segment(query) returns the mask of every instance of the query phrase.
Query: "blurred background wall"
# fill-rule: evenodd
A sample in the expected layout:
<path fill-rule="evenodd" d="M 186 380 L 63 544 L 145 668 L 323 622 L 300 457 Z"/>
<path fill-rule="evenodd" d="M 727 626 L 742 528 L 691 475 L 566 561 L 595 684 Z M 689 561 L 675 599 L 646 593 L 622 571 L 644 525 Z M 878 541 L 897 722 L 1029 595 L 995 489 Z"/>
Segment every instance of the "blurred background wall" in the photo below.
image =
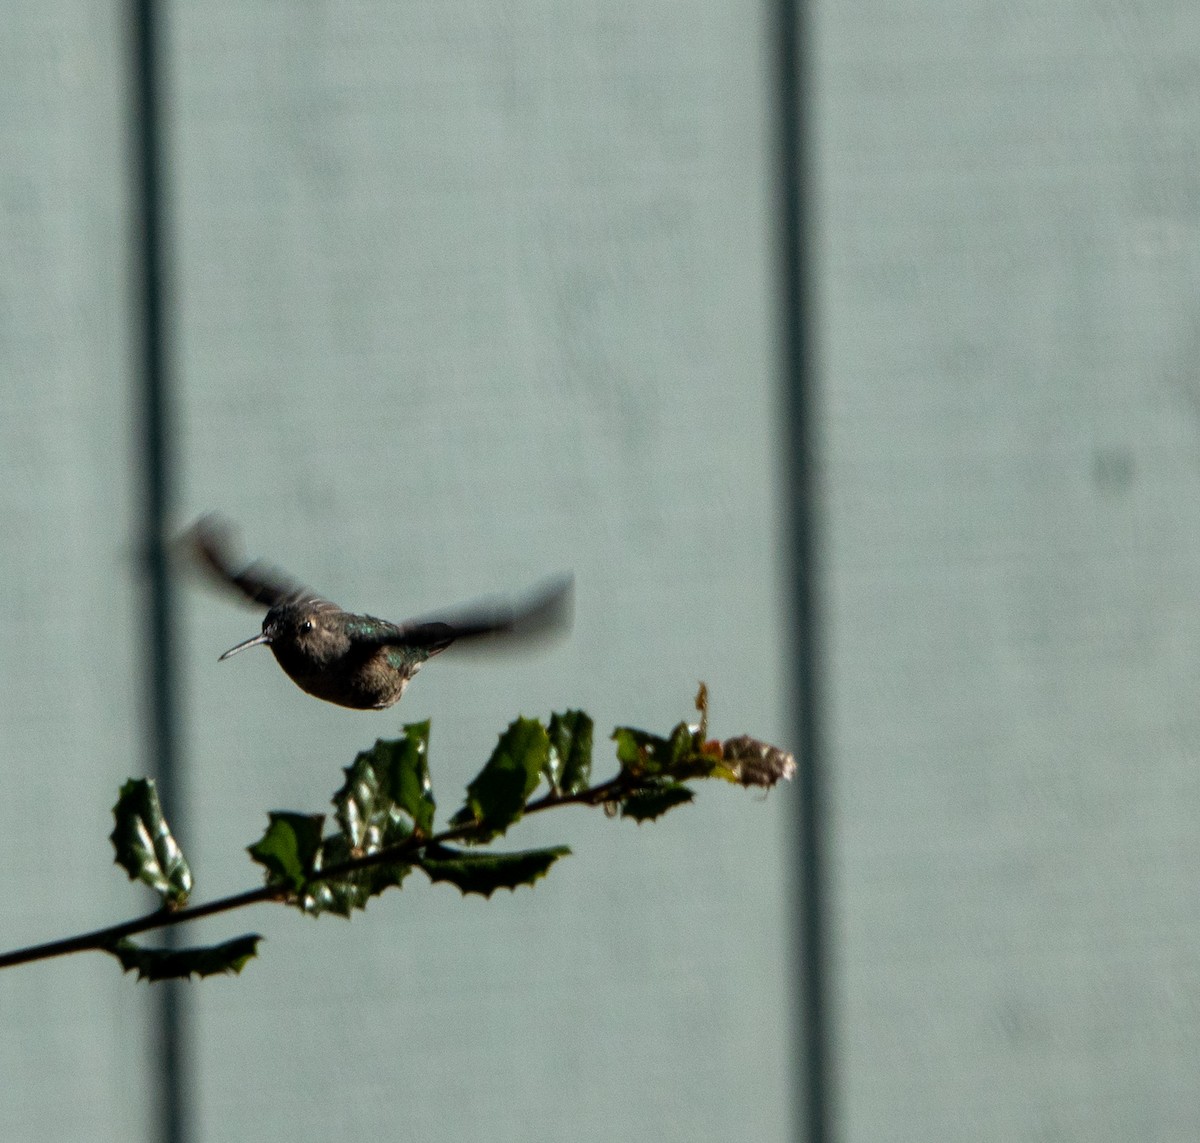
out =
<path fill-rule="evenodd" d="M 218 653 L 256 630 L 262 616 L 186 580 L 178 584 L 181 832 L 203 900 L 256 883 L 244 850 L 274 807 L 320 812 L 354 754 L 409 721 L 432 717 L 435 786 L 448 813 L 511 717 L 584 705 L 598 721 L 597 772 L 613 766 L 605 733 L 616 722 L 665 728 L 689 716 L 698 678 L 710 684 L 714 732 L 786 739 L 782 466 L 772 289 L 768 12 L 754 5 L 247 4 L 160 6 L 167 357 L 176 525 L 214 508 L 239 523 L 247 546 L 348 607 L 400 618 L 575 571 L 578 609 L 571 638 L 538 656 L 436 663 L 387 714 L 353 713 L 306 698 L 267 656 L 216 663 Z M 498 1140 L 787 1138 L 790 1131 L 789 790 L 763 800 L 730 787 L 651 827 L 568 810 L 512 831 L 513 847 L 569 842 L 576 855 L 536 888 L 483 901 L 414 882 L 350 924 L 272 910 L 215 920 L 187 935 L 198 942 L 261 929 L 267 956 L 241 977 L 183 988 L 185 1133 L 194 1140 L 484 1137 Z M 4 36 L 3 295 L 0 310 L 2 576 L 11 628 L 0 646 L 0 729 L 10 778 L 0 827 L 6 948 L 117 920 L 148 905 L 109 862 L 110 806 L 124 777 L 145 772 L 143 474 L 132 29 L 125 5 L 25 5 Z M 0 1132 L 6 1140 L 157 1139 L 163 1082 L 156 995 L 96 956 L 33 966 L 1 976 Z"/>
<path fill-rule="evenodd" d="M 715 731 L 793 741 L 786 383 L 780 349 L 777 10 L 750 3 L 457 3 L 198 3 L 160 7 L 173 506 L 178 525 L 211 508 L 239 522 L 247 545 L 346 606 L 401 617 L 574 569 L 579 600 L 572 639 L 537 658 L 433 663 L 391 712 L 353 713 L 307 699 L 262 651 L 217 666 L 216 654 L 255 631 L 260 617 L 185 581 L 177 585 L 182 834 L 204 899 L 249 886 L 257 876 L 243 853 L 272 808 L 320 811 L 353 753 L 407 721 L 432 717 L 434 782 L 450 805 L 511 716 L 583 704 L 598 722 L 666 727 L 686 715 L 698 677 L 711 685 Z M 806 143 L 820 448 L 821 657 L 828 794 L 831 1136 L 848 1140 L 1191 1140 L 1199 1120 L 1200 1005 L 1195 684 L 1200 674 L 1196 285 L 1200 269 L 1200 15 L 1189 5 L 1071 0 L 1056 6 L 877 1 L 810 7 L 802 44 L 811 134 Z M 242 977 L 182 988 L 184 1131 L 194 1141 L 375 1137 L 716 1141 L 796 1139 L 794 901 L 797 791 L 704 790 L 696 804 L 642 829 L 572 810 L 522 824 L 513 844 L 569 843 L 576 853 L 535 888 L 482 903 L 414 880 L 349 924 L 270 909 L 205 924 L 195 941 L 259 929 L 269 938 Z M 0 810 L 4 947 L 102 925 L 147 906 L 109 861 L 110 805 L 123 778 L 146 771 L 143 471 L 131 25 L 125 5 L 16 2 L 0 35 L 0 588 L 0 735 L 8 777 Z M 161 1139 L 159 997 L 95 955 L 0 973 L 0 1130 L 6 1140 Z"/>
<path fill-rule="evenodd" d="M 1173 3 L 947 4 L 920 1 L 817 10 L 821 286 L 831 711 L 838 1084 L 846 1139 L 1194 1139 L 1200 1117 L 1200 973 L 1197 960 L 1199 843 L 1200 465 L 1197 287 L 1200 268 L 1200 9 Z"/>

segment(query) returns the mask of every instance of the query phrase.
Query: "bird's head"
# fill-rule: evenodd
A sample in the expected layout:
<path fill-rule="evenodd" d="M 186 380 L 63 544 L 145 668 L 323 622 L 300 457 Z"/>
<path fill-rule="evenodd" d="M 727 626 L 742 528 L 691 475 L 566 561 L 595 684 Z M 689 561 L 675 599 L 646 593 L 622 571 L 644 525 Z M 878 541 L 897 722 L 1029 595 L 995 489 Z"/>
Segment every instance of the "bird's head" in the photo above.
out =
<path fill-rule="evenodd" d="M 260 633 L 231 648 L 219 657 L 224 660 L 241 651 L 257 645 L 268 645 L 282 664 L 288 661 L 302 661 L 313 664 L 328 662 L 344 653 L 349 644 L 342 612 L 333 604 L 321 599 L 310 598 L 283 602 L 271 608 L 264 618 Z"/>

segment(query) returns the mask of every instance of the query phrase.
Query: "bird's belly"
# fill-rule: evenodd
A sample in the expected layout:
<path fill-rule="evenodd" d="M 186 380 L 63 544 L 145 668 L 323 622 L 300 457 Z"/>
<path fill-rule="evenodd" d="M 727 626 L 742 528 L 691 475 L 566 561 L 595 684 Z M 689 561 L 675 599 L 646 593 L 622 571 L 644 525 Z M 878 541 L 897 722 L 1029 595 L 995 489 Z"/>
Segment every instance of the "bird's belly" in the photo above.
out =
<path fill-rule="evenodd" d="M 316 669 L 290 669 L 284 668 L 292 679 L 305 692 L 322 700 L 351 709 L 368 710 L 384 710 L 395 704 L 402 696 L 408 679 L 395 672 L 364 669 L 353 672 L 340 671 L 335 667 Z"/>

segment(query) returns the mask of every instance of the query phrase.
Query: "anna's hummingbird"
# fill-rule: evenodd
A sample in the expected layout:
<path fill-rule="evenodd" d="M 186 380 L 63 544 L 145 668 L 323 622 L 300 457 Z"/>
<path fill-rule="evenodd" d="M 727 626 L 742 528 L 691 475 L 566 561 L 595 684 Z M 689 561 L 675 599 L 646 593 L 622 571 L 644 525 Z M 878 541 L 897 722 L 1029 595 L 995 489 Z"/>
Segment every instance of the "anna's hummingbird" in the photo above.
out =
<path fill-rule="evenodd" d="M 399 701 L 407 684 L 426 660 L 456 642 L 496 636 L 529 636 L 564 627 L 569 620 L 572 580 L 568 575 L 546 583 L 521 604 L 491 607 L 479 606 L 440 616 L 396 624 L 367 615 L 350 613 L 293 582 L 284 574 L 256 562 L 238 570 L 230 556 L 229 529 L 212 517 L 205 517 L 190 530 L 191 545 L 205 567 L 252 602 L 269 607 L 260 633 L 224 652 L 221 661 L 259 643 L 269 646 L 280 666 L 301 689 L 320 699 L 355 709 L 384 709 Z"/>

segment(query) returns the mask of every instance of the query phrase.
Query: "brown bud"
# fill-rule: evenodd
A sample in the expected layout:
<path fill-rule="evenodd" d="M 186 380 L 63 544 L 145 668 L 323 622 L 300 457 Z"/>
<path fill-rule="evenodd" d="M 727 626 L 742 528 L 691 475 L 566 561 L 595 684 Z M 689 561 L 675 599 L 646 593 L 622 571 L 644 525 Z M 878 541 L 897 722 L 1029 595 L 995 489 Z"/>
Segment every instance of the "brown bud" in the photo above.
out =
<path fill-rule="evenodd" d="M 794 775 L 796 767 L 794 756 L 778 748 L 744 734 L 739 737 L 727 740 L 723 743 L 723 757 L 726 766 L 743 786 L 773 787 L 780 780 L 790 780 Z"/>

